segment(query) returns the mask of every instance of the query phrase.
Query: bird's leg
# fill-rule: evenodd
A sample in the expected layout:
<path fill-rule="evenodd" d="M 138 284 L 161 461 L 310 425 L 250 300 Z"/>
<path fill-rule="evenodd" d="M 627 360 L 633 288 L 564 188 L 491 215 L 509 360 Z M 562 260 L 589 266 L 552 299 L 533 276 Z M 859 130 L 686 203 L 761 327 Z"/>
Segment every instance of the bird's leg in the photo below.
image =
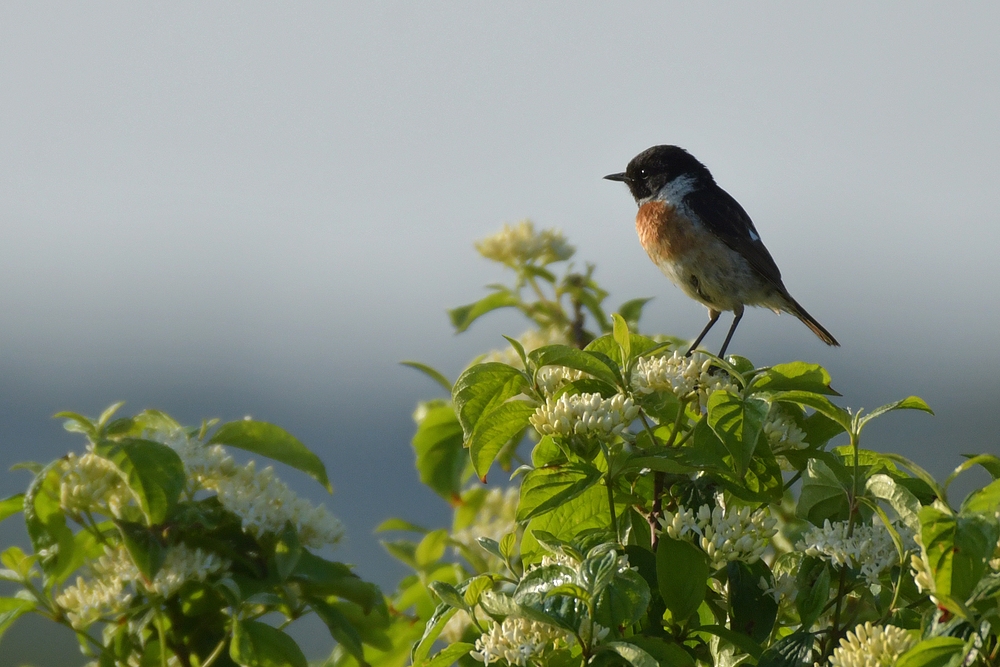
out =
<path fill-rule="evenodd" d="M 718 356 L 723 359 L 725 352 L 744 313 L 744 307 L 742 304 L 738 304 L 734 310 L 734 319 Z"/>
<path fill-rule="evenodd" d="M 710 308 L 709 311 L 710 320 L 686 353 L 684 357 L 690 357 L 694 350 L 695 350 L 706 335 L 719 318 L 722 312 Z"/>

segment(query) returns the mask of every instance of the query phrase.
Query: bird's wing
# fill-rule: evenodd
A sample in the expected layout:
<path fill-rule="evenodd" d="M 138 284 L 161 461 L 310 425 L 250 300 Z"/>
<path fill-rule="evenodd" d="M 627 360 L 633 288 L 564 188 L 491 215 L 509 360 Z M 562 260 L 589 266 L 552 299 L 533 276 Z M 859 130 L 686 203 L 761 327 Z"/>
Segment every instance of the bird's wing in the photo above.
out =
<path fill-rule="evenodd" d="M 750 217 L 738 202 L 720 187 L 702 188 L 688 194 L 683 201 L 708 229 L 725 243 L 729 247 L 743 256 L 756 271 L 776 286 L 784 289 L 779 269 L 761 240 Z"/>

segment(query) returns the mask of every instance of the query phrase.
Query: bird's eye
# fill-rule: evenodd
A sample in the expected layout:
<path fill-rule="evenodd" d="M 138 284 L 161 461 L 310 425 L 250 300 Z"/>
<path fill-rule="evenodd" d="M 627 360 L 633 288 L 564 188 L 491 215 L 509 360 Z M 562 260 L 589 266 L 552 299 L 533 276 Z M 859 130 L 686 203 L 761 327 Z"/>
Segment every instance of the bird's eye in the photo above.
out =
<path fill-rule="evenodd" d="M 643 168 L 639 170 L 639 175 L 643 177 L 645 177 L 647 174 L 647 170 Z"/>

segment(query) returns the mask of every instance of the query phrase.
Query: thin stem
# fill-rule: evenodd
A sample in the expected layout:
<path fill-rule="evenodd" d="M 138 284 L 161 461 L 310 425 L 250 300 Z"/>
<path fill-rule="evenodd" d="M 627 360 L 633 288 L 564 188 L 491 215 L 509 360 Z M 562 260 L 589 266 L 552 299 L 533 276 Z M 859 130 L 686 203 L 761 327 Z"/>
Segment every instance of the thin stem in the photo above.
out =
<path fill-rule="evenodd" d="M 218 659 L 229 640 L 229 634 L 227 633 L 208 656 L 204 662 L 203 662 L 201 667 L 209 667 Z"/>
<path fill-rule="evenodd" d="M 602 441 L 600 445 L 609 471 L 604 475 L 604 479 L 607 490 L 611 523 L 611 527 L 616 541 L 620 541 L 616 514 L 614 500 L 613 480 L 611 475 L 612 465 L 611 455 L 609 450 Z"/>

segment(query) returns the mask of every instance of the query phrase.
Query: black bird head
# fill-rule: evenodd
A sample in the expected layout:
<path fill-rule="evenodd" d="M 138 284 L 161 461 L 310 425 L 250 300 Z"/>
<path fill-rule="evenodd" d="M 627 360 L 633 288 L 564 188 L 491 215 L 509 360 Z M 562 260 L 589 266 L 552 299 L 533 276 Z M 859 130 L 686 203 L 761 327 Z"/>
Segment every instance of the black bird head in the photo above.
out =
<path fill-rule="evenodd" d="M 658 145 L 650 148 L 637 155 L 628 164 L 625 172 L 604 176 L 606 180 L 620 181 L 627 184 L 631 193 L 637 202 L 654 195 L 665 185 L 680 177 L 687 177 L 706 183 L 712 183 L 713 179 L 708 169 L 689 153 L 680 147 L 669 145 Z"/>

